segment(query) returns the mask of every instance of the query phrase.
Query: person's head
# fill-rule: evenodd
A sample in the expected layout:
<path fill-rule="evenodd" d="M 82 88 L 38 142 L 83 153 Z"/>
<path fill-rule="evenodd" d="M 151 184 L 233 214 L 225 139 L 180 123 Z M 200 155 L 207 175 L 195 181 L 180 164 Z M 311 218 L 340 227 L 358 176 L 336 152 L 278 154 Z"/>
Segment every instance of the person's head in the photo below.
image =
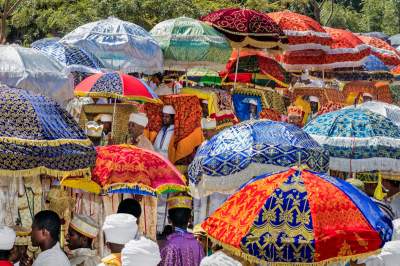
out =
<path fill-rule="evenodd" d="M 385 189 L 387 193 L 387 197 L 390 197 L 398 193 L 399 193 L 400 189 L 400 181 L 393 180 L 387 179 L 383 179 L 382 181 L 382 185 L 384 189 Z"/>
<path fill-rule="evenodd" d="M 94 121 L 89 121 L 86 125 L 86 134 L 88 137 L 93 143 L 96 147 L 100 142 L 101 138 L 101 135 L 103 131 L 103 125 L 100 125 Z"/>
<path fill-rule="evenodd" d="M 174 196 L 176 197 L 169 198 L 167 202 L 168 206 L 168 217 L 173 226 L 186 229 L 188 226 L 191 216 L 192 202 L 192 198 L 188 196 Z"/>
<path fill-rule="evenodd" d="M 317 113 L 318 112 L 319 102 L 319 98 L 315 96 L 310 96 L 309 99 L 311 111 L 314 113 Z"/>
<path fill-rule="evenodd" d="M 117 213 L 123 213 L 132 215 L 139 221 L 142 211 L 140 203 L 135 199 L 131 198 L 128 198 L 121 201 L 118 207 Z"/>
<path fill-rule="evenodd" d="M 135 239 L 137 232 L 138 228 L 136 219 L 134 215 L 123 213 L 119 213 L 115 214 L 112 214 L 106 217 L 102 229 L 105 236 L 105 241 L 107 246 L 112 253 L 120 253 L 122 250 L 125 244 L 134 239 Z"/>
<path fill-rule="evenodd" d="M 290 106 L 288 109 L 288 123 L 295 125 L 299 127 L 303 127 L 302 126 L 303 115 L 304 113 L 301 107 L 294 106 Z"/>
<path fill-rule="evenodd" d="M 129 118 L 129 122 L 128 127 L 130 135 L 134 138 L 136 138 L 143 134 L 144 130 L 146 127 L 148 123 L 148 119 L 145 113 L 132 113 Z"/>
<path fill-rule="evenodd" d="M 107 134 L 112 131 L 112 115 L 108 114 L 102 114 L 100 118 L 100 121 L 103 127 L 103 131 L 106 135 Z"/>
<path fill-rule="evenodd" d="M 157 266 L 161 260 L 159 248 L 157 244 L 151 240 L 144 237 L 140 237 L 140 239 L 132 240 L 126 244 L 122 251 L 122 266 L 140 265 L 149 266 Z"/>
<path fill-rule="evenodd" d="M 7 260 L 7 262 L 10 258 L 11 250 L 13 249 L 16 238 L 16 234 L 14 230 L 7 226 L 0 226 L 0 260 Z"/>
<path fill-rule="evenodd" d="M 201 101 L 202 115 L 203 117 L 207 117 L 209 116 L 208 107 L 208 102 L 207 100 L 203 100 Z"/>
<path fill-rule="evenodd" d="M 368 102 L 373 100 L 373 98 L 372 94 L 368 93 L 363 93 L 362 97 L 363 101 L 364 102 Z"/>
<path fill-rule="evenodd" d="M 174 124 L 174 118 L 175 112 L 174 108 L 170 105 L 166 105 L 163 107 L 162 114 L 162 122 L 163 126 L 169 126 Z"/>
<path fill-rule="evenodd" d="M 93 219 L 88 216 L 75 214 L 70 224 L 68 229 L 68 233 L 66 239 L 69 250 L 73 250 L 81 248 L 92 248 L 93 239 L 97 237 L 98 233 L 98 228 Z"/>
<path fill-rule="evenodd" d="M 60 232 L 61 226 L 61 221 L 57 213 L 53 211 L 49 210 L 45 210 L 37 213 L 34 218 L 32 225 L 32 231 L 31 238 L 33 246 L 40 246 L 47 243 L 56 243 L 59 239 Z"/>
<path fill-rule="evenodd" d="M 249 113 L 254 114 L 258 113 L 257 112 L 257 100 L 253 99 L 250 99 L 248 103 L 249 105 Z"/>

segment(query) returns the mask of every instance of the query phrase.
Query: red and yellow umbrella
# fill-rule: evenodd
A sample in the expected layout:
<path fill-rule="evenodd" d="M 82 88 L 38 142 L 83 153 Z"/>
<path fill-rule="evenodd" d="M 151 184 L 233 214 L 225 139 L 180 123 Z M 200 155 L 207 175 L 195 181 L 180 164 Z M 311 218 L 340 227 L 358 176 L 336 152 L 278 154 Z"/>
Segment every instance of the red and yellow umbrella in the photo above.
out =
<path fill-rule="evenodd" d="M 99 73 L 88 77 L 78 84 L 75 89 L 75 96 L 92 97 L 101 97 L 121 99 L 159 103 L 161 102 L 155 92 L 142 80 L 120 72 L 110 72 L 106 73 Z"/>
<path fill-rule="evenodd" d="M 202 224 L 202 228 L 206 231 L 207 235 L 227 249 L 253 263 L 270 263 L 267 265 L 287 265 L 308 266 L 325 265 L 332 261 L 342 262 L 367 256 L 378 252 L 384 243 L 391 240 L 393 228 L 391 221 L 368 196 L 361 192 L 350 184 L 336 178 L 305 170 L 290 169 L 287 171 L 270 175 L 262 175 L 251 180 L 232 196 Z"/>
<path fill-rule="evenodd" d="M 185 179 L 179 171 L 167 160 L 157 153 L 131 145 L 113 145 L 109 146 L 96 147 L 97 155 L 96 164 L 92 172 L 92 179 L 102 187 L 105 192 L 112 193 L 126 193 L 157 196 L 156 195 L 162 193 L 185 191 L 187 190 Z"/>

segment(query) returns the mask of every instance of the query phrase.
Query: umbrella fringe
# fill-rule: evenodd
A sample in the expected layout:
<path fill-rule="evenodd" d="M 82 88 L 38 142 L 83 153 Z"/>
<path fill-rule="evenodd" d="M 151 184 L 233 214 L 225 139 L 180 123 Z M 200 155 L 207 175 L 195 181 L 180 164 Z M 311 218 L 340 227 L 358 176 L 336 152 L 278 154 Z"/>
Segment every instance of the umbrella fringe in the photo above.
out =
<path fill-rule="evenodd" d="M 132 189 L 136 188 L 145 192 L 149 193 L 154 194 L 154 192 L 162 194 L 163 193 L 173 191 L 179 191 L 183 192 L 188 191 L 188 190 L 187 186 L 183 185 L 173 184 L 167 184 L 161 185 L 155 189 L 151 188 L 151 187 L 144 184 L 136 183 L 114 183 L 116 184 L 107 185 L 103 187 L 104 192 L 112 193 L 112 191 L 124 189 Z"/>
<path fill-rule="evenodd" d="M 16 170 L 0 169 L 0 178 L 3 177 L 16 177 L 14 178 L 21 177 L 32 177 L 42 175 L 47 175 L 58 178 L 65 178 L 71 176 L 80 176 L 91 177 L 91 169 L 89 168 L 71 170 L 67 171 L 52 169 L 42 166 L 30 169 Z"/>
<path fill-rule="evenodd" d="M 316 262 L 273 262 L 265 261 L 252 255 L 244 253 L 241 249 L 232 246 L 228 244 L 222 242 L 214 238 L 207 234 L 207 237 L 211 239 L 215 243 L 216 243 L 235 256 L 242 258 L 247 261 L 251 263 L 259 264 L 269 266 L 328 266 L 328 264 L 336 262 L 346 262 L 350 260 L 355 260 L 367 258 L 367 257 L 379 254 L 381 251 L 381 249 L 364 253 L 358 254 L 339 257 L 330 258 L 322 261 Z"/>
<path fill-rule="evenodd" d="M 49 140 L 43 139 L 45 140 L 25 139 L 13 137 L 0 137 L 0 143 L 10 143 L 20 145 L 25 145 L 41 147 L 55 147 L 63 145 L 71 144 L 75 144 L 85 146 L 91 146 L 93 145 L 90 139 L 84 138 L 86 139 L 63 139 Z"/>
<path fill-rule="evenodd" d="M 159 99 L 152 99 L 147 97 L 141 96 L 127 96 L 121 95 L 117 93 L 107 92 L 88 92 L 76 91 L 74 92 L 75 96 L 84 97 L 97 97 L 106 98 L 121 99 L 133 101 L 138 101 L 149 102 L 158 104 L 162 104 L 162 101 Z"/>

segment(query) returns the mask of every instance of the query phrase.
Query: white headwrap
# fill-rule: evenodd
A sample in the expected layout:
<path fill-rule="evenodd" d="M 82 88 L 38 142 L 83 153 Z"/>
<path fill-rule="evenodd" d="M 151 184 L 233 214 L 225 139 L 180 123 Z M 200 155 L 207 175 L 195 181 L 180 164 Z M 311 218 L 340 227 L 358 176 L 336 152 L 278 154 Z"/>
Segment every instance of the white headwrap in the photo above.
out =
<path fill-rule="evenodd" d="M 116 214 L 112 214 L 106 217 L 103 225 L 102 229 L 105 235 L 106 242 L 125 245 L 125 244 L 134 239 L 137 233 L 138 227 L 136 222 L 137 220 L 133 215 L 127 214 L 120 213 Z"/>
<path fill-rule="evenodd" d="M 100 118 L 100 121 L 103 122 L 112 122 L 113 118 L 112 115 L 108 114 L 102 114 Z"/>
<path fill-rule="evenodd" d="M 207 257 L 204 257 L 200 264 L 200 266 L 241 266 L 243 265 L 239 262 L 230 257 L 223 252 L 221 251 L 219 251 Z"/>
<path fill-rule="evenodd" d="M 369 93 L 363 93 L 363 97 L 368 97 L 373 98 L 373 95 Z"/>
<path fill-rule="evenodd" d="M 7 226 L 0 226 L 0 250 L 11 250 L 13 247 L 15 242 L 16 236 L 16 234 L 14 230 Z"/>
<path fill-rule="evenodd" d="M 162 110 L 163 113 L 168 114 L 174 114 L 176 113 L 173 107 L 174 106 L 169 105 L 165 105 Z"/>
<path fill-rule="evenodd" d="M 157 266 L 161 259 L 160 253 L 158 245 L 154 242 L 142 236 L 139 240 L 132 240 L 127 243 L 122 251 L 122 266 L 142 265 L 143 266 Z"/>
<path fill-rule="evenodd" d="M 314 102 L 319 103 L 319 98 L 315 96 L 310 96 L 309 99 L 310 102 Z"/>
<path fill-rule="evenodd" d="M 257 105 L 257 100 L 253 99 L 251 99 L 247 102 L 252 105 L 256 105 L 257 107 L 258 103 Z"/>
<path fill-rule="evenodd" d="M 146 127 L 148 123 L 148 119 L 146 115 L 147 114 L 141 113 L 132 113 L 129 117 L 129 122 L 132 122 L 144 127 Z"/>

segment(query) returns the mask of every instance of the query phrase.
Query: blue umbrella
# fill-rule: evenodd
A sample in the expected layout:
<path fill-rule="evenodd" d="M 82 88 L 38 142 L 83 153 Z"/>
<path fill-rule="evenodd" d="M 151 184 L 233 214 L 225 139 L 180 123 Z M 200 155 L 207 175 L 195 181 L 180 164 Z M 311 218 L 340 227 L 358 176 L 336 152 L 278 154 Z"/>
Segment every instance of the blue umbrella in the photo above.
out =
<path fill-rule="evenodd" d="M 14 89 L 3 86 L 0 90 L 0 177 L 21 176 L 37 176 L 41 174 L 47 174 L 56 177 L 83 176 L 90 177 L 90 168 L 94 166 L 96 158 L 96 153 L 93 145 L 79 126 L 67 112 L 52 100 L 46 97 L 23 90 Z"/>
<path fill-rule="evenodd" d="M 163 56 L 161 48 L 153 37 L 143 28 L 135 24 L 110 17 L 110 18 L 86 24 L 79 27 L 62 38 L 60 42 L 82 48 L 94 54 L 104 63 L 106 67 L 115 70 L 119 70 L 126 73 L 133 73 L 135 72 L 148 74 L 152 74 L 163 71 Z"/>
<path fill-rule="evenodd" d="M 389 72 L 390 70 L 379 58 L 373 55 L 371 55 L 367 57 L 362 66 L 363 70 L 367 71 L 368 72 Z"/>
<path fill-rule="evenodd" d="M 242 184 L 252 177 L 266 172 L 286 169 L 292 166 L 301 165 L 306 165 L 311 169 L 321 172 L 327 172 L 329 163 L 328 154 L 323 148 L 301 129 L 293 125 L 281 122 L 277 122 L 268 120 L 253 120 L 244 122 L 224 130 L 206 142 L 199 148 L 193 161 L 190 165 L 188 171 L 191 184 L 194 189 L 194 193 L 198 192 L 200 195 L 214 192 L 229 193 L 233 192 Z"/>
<path fill-rule="evenodd" d="M 364 109 L 356 108 L 346 108 L 337 111 L 324 114 L 317 117 L 305 126 L 304 131 L 311 135 L 317 142 L 329 151 L 330 159 L 330 169 L 339 171 L 352 172 L 386 171 L 391 172 L 400 172 L 400 128 L 395 125 L 391 120 L 379 114 Z"/>
<path fill-rule="evenodd" d="M 398 34 L 391 36 L 389 39 L 390 43 L 393 47 L 397 47 L 400 46 L 400 34 Z"/>
<path fill-rule="evenodd" d="M 31 47 L 44 53 L 55 59 L 62 64 L 67 67 L 72 71 L 82 72 L 89 73 L 95 73 L 104 68 L 104 66 L 95 55 L 80 48 L 60 43 L 58 38 L 46 38 L 37 41 L 31 44 Z"/>

